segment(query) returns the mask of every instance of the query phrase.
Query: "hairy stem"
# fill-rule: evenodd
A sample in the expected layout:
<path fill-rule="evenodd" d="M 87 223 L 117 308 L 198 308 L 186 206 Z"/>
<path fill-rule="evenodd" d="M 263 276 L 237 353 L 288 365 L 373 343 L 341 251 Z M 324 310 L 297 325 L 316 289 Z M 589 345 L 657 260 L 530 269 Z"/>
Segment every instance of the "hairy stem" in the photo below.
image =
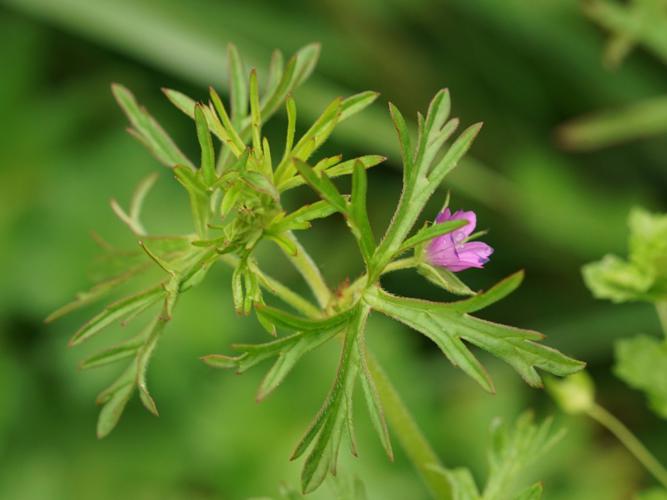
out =
<path fill-rule="evenodd" d="M 374 380 L 388 420 L 392 429 L 396 434 L 404 450 L 429 489 L 433 497 L 439 500 L 449 500 L 453 498 L 451 488 L 446 478 L 434 470 L 434 466 L 443 466 L 394 387 L 375 358 L 369 352 L 368 359 L 368 366 Z"/>
<path fill-rule="evenodd" d="M 616 436 L 619 440 L 635 457 L 664 487 L 667 487 L 667 471 L 659 461 L 655 457 L 638 439 L 622 422 L 600 405 L 595 404 L 586 412 L 589 416 L 598 422 Z"/>
<path fill-rule="evenodd" d="M 297 249 L 296 255 L 287 254 L 288 257 L 298 271 L 311 289 L 321 309 L 325 309 L 329 303 L 331 296 L 331 292 L 324 279 L 318 267 L 292 232 L 287 232 L 288 238 L 293 242 Z"/>

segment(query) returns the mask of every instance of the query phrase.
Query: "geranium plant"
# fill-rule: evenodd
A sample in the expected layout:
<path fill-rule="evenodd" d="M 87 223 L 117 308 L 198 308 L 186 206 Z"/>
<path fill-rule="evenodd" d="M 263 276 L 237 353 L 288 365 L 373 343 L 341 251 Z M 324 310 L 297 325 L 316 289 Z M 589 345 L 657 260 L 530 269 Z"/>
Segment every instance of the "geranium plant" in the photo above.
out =
<path fill-rule="evenodd" d="M 399 109 L 389 103 L 390 115 L 397 132 L 403 166 L 403 189 L 390 223 L 383 231 L 371 227 L 367 212 L 367 170 L 385 159 L 375 154 L 346 159 L 341 155 L 318 158 L 318 150 L 339 124 L 376 101 L 378 94 L 368 91 L 332 101 L 300 138 L 296 133 L 297 105 L 291 93 L 308 77 L 317 62 L 319 47 L 311 44 L 284 63 L 281 52 L 275 52 L 261 92 L 256 70 L 246 71 L 234 46 L 229 46 L 229 104 L 212 88 L 208 102 L 200 103 L 174 90 L 164 90 L 169 100 L 193 120 L 201 153 L 197 161 L 188 158 L 127 89 L 115 84 L 112 91 L 131 124 L 131 131 L 175 177 L 189 195 L 193 232 L 186 234 L 154 235 L 141 222 L 141 203 L 156 179 L 153 175 L 139 185 L 128 209 L 113 201 L 112 208 L 136 238 L 140 252 L 107 251 L 123 261 L 124 271 L 96 285 L 50 316 L 49 320 L 97 300 L 156 265 L 165 277 L 148 288 L 114 301 L 87 322 L 72 336 L 71 345 L 79 345 L 118 321 L 144 322 L 132 339 L 104 350 L 82 362 L 85 369 L 124 361 L 128 365 L 116 381 L 98 395 L 101 408 L 97 431 L 102 438 L 116 426 L 125 406 L 136 391 L 149 412 L 159 413 L 147 383 L 147 367 L 183 293 L 199 284 L 214 265 L 230 266 L 234 308 L 239 315 L 254 316 L 271 338 L 265 343 L 232 345 L 235 354 L 210 354 L 202 358 L 209 365 L 243 372 L 268 359 L 273 363 L 259 387 L 257 398 L 261 400 L 275 390 L 304 355 L 327 342 L 340 342 L 340 359 L 327 397 L 292 453 L 293 460 L 305 455 L 301 484 L 304 493 L 315 490 L 335 467 L 340 446 L 345 435 L 356 453 L 352 407 L 354 389 L 360 384 L 374 428 L 390 458 L 392 451 L 387 420 L 437 497 L 449 498 L 463 475 L 443 473 L 402 403 L 366 344 L 366 322 L 374 312 L 397 320 L 432 340 L 452 364 L 458 367 L 486 391 L 494 392 L 493 380 L 471 350 L 473 345 L 509 363 L 530 386 L 542 386 L 540 370 L 562 377 L 581 370 L 584 364 L 540 343 L 541 333 L 486 321 L 473 315 L 517 289 L 524 275 L 521 271 L 482 292 L 473 291 L 455 273 L 470 268 L 483 268 L 494 249 L 476 240 L 474 211 L 452 211 L 447 202 L 439 214 L 423 214 L 424 208 L 471 146 L 482 125 L 474 123 L 455 136 L 460 121 L 450 117 L 450 95 L 446 89 L 435 94 L 425 114 L 419 114 L 416 138 L 411 134 Z M 355 239 L 365 270 L 354 281 L 333 287 L 324 280 L 314 256 L 310 256 L 295 234 L 308 229 L 314 219 L 339 216 Z M 395 295 L 382 288 L 382 276 L 400 269 L 414 269 L 427 280 L 462 298 L 445 303 Z M 270 276 L 270 262 L 260 262 L 256 254 L 257 245 L 267 239 L 285 254 L 312 291 L 312 298 L 299 295 Z M 283 107 L 288 120 L 284 144 L 274 145 L 262 134 L 266 121 Z M 320 200 L 288 212 L 281 201 L 286 191 L 308 185 Z M 332 178 L 351 175 L 351 193 L 342 193 Z M 530 422 L 522 421 L 518 428 L 537 432 Z M 422 220 L 435 215 L 433 223 Z"/>

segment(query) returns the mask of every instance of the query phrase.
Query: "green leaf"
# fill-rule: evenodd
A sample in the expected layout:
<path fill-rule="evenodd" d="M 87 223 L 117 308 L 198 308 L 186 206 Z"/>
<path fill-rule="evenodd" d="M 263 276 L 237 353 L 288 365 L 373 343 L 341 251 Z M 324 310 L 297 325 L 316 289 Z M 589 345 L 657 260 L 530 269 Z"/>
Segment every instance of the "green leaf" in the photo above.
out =
<path fill-rule="evenodd" d="M 440 287 L 453 294 L 460 295 L 473 295 L 476 293 L 471 289 L 454 273 L 442 267 L 433 266 L 425 262 L 420 262 L 416 268 L 419 273 L 436 286 Z"/>
<path fill-rule="evenodd" d="M 369 263 L 375 249 L 375 239 L 369 222 L 366 204 L 367 186 L 367 180 L 365 168 L 361 162 L 356 162 L 354 166 L 352 184 L 352 189 L 349 215 L 351 219 L 352 231 L 358 241 L 364 260 Z"/>
<path fill-rule="evenodd" d="M 482 500 L 471 472 L 467 468 L 445 469 L 439 466 L 432 466 L 431 469 L 445 478 L 450 484 L 452 492 L 452 500 Z"/>
<path fill-rule="evenodd" d="M 515 328 L 482 320 L 460 312 L 460 304 L 436 303 L 415 299 L 394 296 L 379 289 L 370 289 L 363 298 L 374 309 L 405 324 L 422 333 L 434 341 L 452 363 L 458 366 L 488 391 L 493 392 L 493 386 L 488 374 L 462 341 L 467 341 L 491 353 L 507 362 L 532 386 L 541 386 L 542 381 L 535 367 L 560 376 L 573 373 L 583 368 L 584 363 L 572 359 L 555 350 L 533 342 L 541 339 L 542 335 L 533 331 Z"/>
<path fill-rule="evenodd" d="M 213 367 L 229 369 L 234 368 L 241 373 L 269 358 L 274 357 L 278 358 L 261 383 L 257 395 L 257 400 L 261 401 L 266 397 L 282 382 L 302 356 L 322 345 L 334 337 L 345 327 L 345 323 L 335 323 L 331 327 L 309 331 L 300 331 L 292 335 L 261 344 L 237 344 L 232 346 L 236 350 L 243 352 L 239 355 L 234 357 L 216 354 L 202 357 L 203 361 Z"/>
<path fill-rule="evenodd" d="M 660 488 L 651 488 L 653 489 L 646 490 L 642 492 L 637 495 L 636 500 L 667 500 L 667 490 Z"/>
<path fill-rule="evenodd" d="M 413 178 L 415 172 L 412 151 L 412 147 L 409 130 L 403 116 L 395 105 L 390 102 L 389 107 L 391 117 L 398 135 L 402 161 L 404 168 L 404 186 L 408 184 L 408 180 Z"/>
<path fill-rule="evenodd" d="M 133 194 L 131 202 L 129 215 L 131 219 L 139 222 L 144 199 L 159 177 L 157 173 L 153 173 L 144 178 L 137 186 Z"/>
<path fill-rule="evenodd" d="M 116 390 L 108 401 L 104 405 L 98 417 L 97 430 L 97 437 L 101 439 L 107 436 L 116 426 L 122 414 L 127 403 L 131 397 L 134 390 L 134 385 L 129 381 Z"/>
<path fill-rule="evenodd" d="M 304 464 L 301 477 L 301 483 L 304 494 L 314 491 L 323 481 L 328 471 L 335 473 L 338 450 L 344 427 L 349 416 L 347 412 L 351 409 L 347 403 L 351 398 L 357 373 L 358 363 L 356 345 L 358 340 L 363 333 L 369 310 L 364 306 L 355 309 L 350 325 L 346 333 L 336 378 L 332 387 L 323 405 L 304 436 L 297 446 L 291 458 L 296 459 L 305 452 L 312 443 L 312 448 Z"/>
<path fill-rule="evenodd" d="M 393 461 L 393 453 L 389 433 L 380 398 L 373 379 L 367 364 L 365 344 L 361 338 L 357 343 L 360 363 L 360 372 L 359 374 L 364 395 L 371 419 L 371 421 L 380 439 L 382 445 L 389 459 Z"/>
<path fill-rule="evenodd" d="M 289 96 L 286 101 L 287 126 L 286 131 L 285 149 L 281 160 L 281 164 L 287 165 L 291 153 L 293 148 L 294 140 L 296 129 L 296 121 L 297 115 L 296 104 L 293 98 Z"/>
<path fill-rule="evenodd" d="M 492 423 L 491 432 L 492 444 L 489 454 L 489 473 L 486 485 L 481 495 L 469 470 L 464 468 L 449 469 L 433 466 L 433 471 L 445 477 L 451 485 L 453 500 L 498 500 L 510 498 L 517 500 L 537 500 L 541 498 L 542 486 L 538 483 L 516 495 L 516 484 L 522 477 L 529 466 L 550 449 L 563 437 L 565 431 L 553 432 L 551 419 L 546 419 L 540 423 L 534 423 L 532 413 L 527 411 L 518 418 L 513 426 L 504 425 L 498 418 Z"/>
<path fill-rule="evenodd" d="M 221 99 L 213 87 L 209 87 L 209 93 L 211 102 L 215 111 L 222 121 L 221 125 L 221 129 L 218 135 L 223 142 L 228 146 L 237 158 L 247 149 L 244 142 L 233 125 L 231 120 Z"/>
<path fill-rule="evenodd" d="M 132 93 L 126 88 L 119 84 L 112 84 L 112 92 L 116 100 L 125 113 L 133 126 L 132 133 L 143 143 L 144 143 L 153 154 L 160 162 L 169 167 L 179 164 L 194 168 L 190 161 L 180 150 L 173 141 L 157 122 L 144 108 L 140 107 Z"/>
<path fill-rule="evenodd" d="M 543 493 L 543 487 L 541 483 L 536 483 L 531 486 L 525 490 L 516 497 L 516 500 L 541 500 Z"/>
<path fill-rule="evenodd" d="M 146 380 L 146 373 L 149 361 L 164 328 L 166 320 L 159 315 L 147 326 L 147 338 L 144 344 L 137 354 L 136 363 L 136 384 L 139 390 L 140 399 L 145 407 L 154 415 L 158 417 L 158 411 L 155 402 L 149 392 Z"/>
<path fill-rule="evenodd" d="M 144 340 L 140 338 L 132 338 L 132 339 L 100 352 L 94 355 L 89 357 L 81 363 L 80 368 L 83 369 L 88 369 L 103 366 L 134 356 L 137 352 L 144 344 Z"/>
<path fill-rule="evenodd" d="M 323 200 L 302 207 L 271 223 L 267 228 L 267 232 L 280 233 L 292 230 L 305 229 L 310 227 L 310 221 L 317 219 L 324 218 L 329 216 L 336 212 L 335 208 L 329 203 Z"/>
<path fill-rule="evenodd" d="M 258 87 L 257 74 L 254 68 L 250 73 L 250 100 L 251 120 L 252 142 L 254 151 L 257 158 L 261 157 L 262 146 L 261 135 L 261 129 L 262 121 L 259 100 L 259 91 Z"/>
<path fill-rule="evenodd" d="M 351 174 L 354 166 L 357 162 L 361 162 L 364 166 L 367 169 L 377 165 L 385 161 L 387 158 L 379 155 L 368 155 L 348 160 L 323 169 L 328 177 L 332 178 Z M 306 183 L 305 179 L 300 176 L 294 176 L 279 184 L 278 187 L 281 192 L 300 186 Z M 317 172 L 322 170 L 315 168 L 322 163 L 319 162 L 313 169 Z M 335 157 L 331 159 L 333 161 Z"/>
<path fill-rule="evenodd" d="M 173 170 L 176 178 L 179 182 L 186 190 L 189 197 L 192 217 L 195 229 L 200 238 L 206 238 L 208 231 L 208 222 L 210 217 L 209 202 L 209 198 L 205 188 L 197 177 L 194 172 L 184 167 L 176 166 Z"/>
<path fill-rule="evenodd" d="M 275 86 L 275 90 L 268 89 L 262 101 L 261 113 L 265 121 L 275 113 L 285 99 L 310 76 L 318 60 L 320 48 L 318 44 L 311 44 L 300 49 L 288 62 L 281 76 L 279 83 Z"/>
<path fill-rule="evenodd" d="M 360 112 L 373 103 L 379 95 L 379 92 L 369 91 L 364 91 L 349 97 L 343 100 L 342 105 L 341 113 L 338 121 L 341 122 L 354 115 Z"/>
<path fill-rule="evenodd" d="M 615 354 L 616 362 L 614 368 L 614 373 L 629 385 L 644 392 L 649 400 L 650 406 L 656 414 L 667 420 L 667 344 L 655 338 L 644 335 L 640 335 L 633 338 L 620 340 L 615 343 Z"/>
<path fill-rule="evenodd" d="M 453 220 L 440 223 L 435 223 L 425 227 L 420 230 L 413 236 L 407 239 L 401 246 L 397 253 L 402 253 L 422 243 L 452 232 L 468 224 L 468 220 Z"/>
<path fill-rule="evenodd" d="M 521 472 L 550 450 L 565 434 L 564 430 L 554 432 L 552 428 L 553 421 L 550 417 L 539 423 L 535 423 L 531 412 L 524 412 L 517 420 L 513 426 L 505 425 L 497 418 L 492 425 L 492 445 L 489 456 L 489 478 L 483 493 L 484 499 L 505 498 L 513 492 L 515 483 L 521 476 Z"/>
<path fill-rule="evenodd" d="M 264 107 L 270 96 L 275 93 L 283 75 L 284 63 L 282 52 L 276 48 L 272 53 L 269 67 L 268 76 L 264 93 L 264 96 L 262 100 L 262 107 Z"/>
<path fill-rule="evenodd" d="M 629 242 L 630 260 L 640 266 L 645 267 L 655 276 L 656 282 L 654 286 L 657 293 L 663 292 L 667 298 L 667 214 L 661 213 L 652 213 L 640 208 L 634 208 L 630 213 L 629 219 L 630 235 Z"/>
<path fill-rule="evenodd" d="M 346 201 L 335 186 L 324 172 L 320 173 L 315 172 L 309 165 L 295 158 L 294 163 L 298 171 L 301 175 L 322 198 L 327 201 L 338 211 L 342 213 L 347 213 L 347 205 Z"/>
<path fill-rule="evenodd" d="M 667 299 L 667 214 L 654 214 L 639 208 L 634 208 L 631 212 L 629 218 L 630 235 L 629 240 L 629 257 L 627 261 L 613 255 L 608 255 L 599 261 L 587 264 L 582 270 L 585 283 L 596 297 L 609 299 L 615 302 L 638 300 L 657 302 Z"/>
<path fill-rule="evenodd" d="M 229 82 L 231 106 L 231 119 L 235 129 L 240 130 L 243 119 L 247 116 L 248 96 L 247 79 L 246 81 L 245 70 L 236 46 L 232 44 L 228 44 L 227 49 L 227 53 L 229 69 Z"/>
<path fill-rule="evenodd" d="M 304 134 L 295 145 L 292 152 L 292 157 L 299 160 L 306 161 L 319 146 L 325 142 L 339 121 L 342 112 L 343 102 L 343 98 L 337 98 L 329 104 L 318 118 Z"/>
<path fill-rule="evenodd" d="M 212 186 L 216 179 L 215 162 L 215 155 L 208 125 L 204 114 L 202 105 L 198 104 L 195 107 L 195 120 L 198 140 L 200 145 L 201 153 L 201 172 L 204 184 L 208 187 Z"/>
<path fill-rule="evenodd" d="M 546 378 L 546 388 L 548 392 L 563 411 L 570 414 L 584 414 L 589 412 L 595 405 L 595 390 L 593 382 L 590 376 L 584 370 L 562 379 Z"/>
<path fill-rule="evenodd" d="M 470 313 L 478 311 L 487 307 L 503 299 L 517 289 L 524 279 L 524 271 L 519 271 L 502 280 L 488 290 L 477 293 L 473 297 L 463 300 L 449 303 L 448 306 L 462 313 Z"/>
<path fill-rule="evenodd" d="M 430 103 L 426 118 L 419 130 L 419 139 L 415 162 L 418 165 L 424 165 L 420 169 L 425 175 L 433 158 L 437 153 L 446 138 L 441 129 L 448 117 L 451 109 L 451 101 L 448 89 L 441 89 L 433 98 Z"/>
<path fill-rule="evenodd" d="M 345 311 L 336 315 L 321 319 L 313 319 L 301 317 L 273 307 L 258 304 L 256 307 L 257 314 L 263 316 L 269 321 L 278 327 L 296 331 L 310 332 L 311 331 L 326 330 L 337 327 L 347 322 L 355 310 Z"/>
<path fill-rule="evenodd" d="M 631 262 L 625 261 L 613 255 L 607 255 L 599 261 L 585 265 L 582 269 L 583 278 L 586 285 L 596 298 L 608 299 L 617 303 L 633 300 L 649 299 L 648 291 L 653 283 L 654 279 L 650 272 Z"/>
<path fill-rule="evenodd" d="M 136 372 L 136 364 L 131 364 L 110 386 L 98 395 L 96 402 L 103 406 L 98 417 L 97 428 L 97 437 L 101 439 L 107 436 L 116 426 L 122 414 L 127 403 L 131 397 L 135 387 L 134 383 L 134 379 Z"/>
<path fill-rule="evenodd" d="M 89 290 L 77 293 L 76 297 L 73 301 L 66 304 L 50 314 L 44 321 L 48 323 L 53 321 L 73 311 L 84 307 L 105 296 L 119 286 L 123 284 L 136 275 L 142 272 L 148 267 L 145 263 L 140 265 L 130 268 L 125 272 L 95 285 Z"/>
<path fill-rule="evenodd" d="M 70 346 L 78 345 L 118 320 L 138 311 L 142 310 L 155 304 L 163 297 L 164 291 L 160 285 L 131 296 L 122 299 L 107 306 L 105 310 L 95 316 L 81 327 L 70 340 Z"/>
<path fill-rule="evenodd" d="M 447 151 L 441 160 L 434 166 L 429 174 L 428 179 L 430 187 L 430 191 L 429 198 L 433 192 L 442 182 L 447 174 L 451 172 L 458 164 L 459 160 L 463 157 L 470 147 L 482 127 L 482 123 L 477 123 L 464 130 Z"/>

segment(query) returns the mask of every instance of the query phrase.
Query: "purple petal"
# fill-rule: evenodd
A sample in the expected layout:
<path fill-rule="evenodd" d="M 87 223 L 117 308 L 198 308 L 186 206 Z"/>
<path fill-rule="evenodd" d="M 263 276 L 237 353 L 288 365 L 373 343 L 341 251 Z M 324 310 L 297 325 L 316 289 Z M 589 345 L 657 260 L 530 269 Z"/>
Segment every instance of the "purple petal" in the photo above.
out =
<path fill-rule="evenodd" d="M 472 211 L 466 211 L 458 210 L 452 215 L 448 207 L 436 217 L 436 222 L 441 223 L 446 221 L 461 220 L 468 220 L 468 224 L 454 232 L 456 241 L 461 241 L 469 237 L 473 232 L 476 226 L 476 214 Z"/>

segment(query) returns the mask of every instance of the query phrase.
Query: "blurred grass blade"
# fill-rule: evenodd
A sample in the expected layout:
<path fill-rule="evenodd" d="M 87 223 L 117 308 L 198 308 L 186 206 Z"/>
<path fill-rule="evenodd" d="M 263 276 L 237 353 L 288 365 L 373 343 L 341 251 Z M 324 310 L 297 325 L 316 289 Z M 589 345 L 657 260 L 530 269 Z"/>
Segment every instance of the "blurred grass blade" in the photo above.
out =
<path fill-rule="evenodd" d="M 650 137 L 667 133 L 667 96 L 660 96 L 641 101 L 619 109 L 604 111 L 581 117 L 564 124 L 557 131 L 557 139 L 564 148 L 571 150 L 595 150 L 634 140 Z"/>
<path fill-rule="evenodd" d="M 243 63 L 235 45 L 230 43 L 227 47 L 229 84 L 229 90 L 231 105 L 231 119 L 235 129 L 240 130 L 243 119 L 247 116 L 248 94 L 247 80 Z"/>

